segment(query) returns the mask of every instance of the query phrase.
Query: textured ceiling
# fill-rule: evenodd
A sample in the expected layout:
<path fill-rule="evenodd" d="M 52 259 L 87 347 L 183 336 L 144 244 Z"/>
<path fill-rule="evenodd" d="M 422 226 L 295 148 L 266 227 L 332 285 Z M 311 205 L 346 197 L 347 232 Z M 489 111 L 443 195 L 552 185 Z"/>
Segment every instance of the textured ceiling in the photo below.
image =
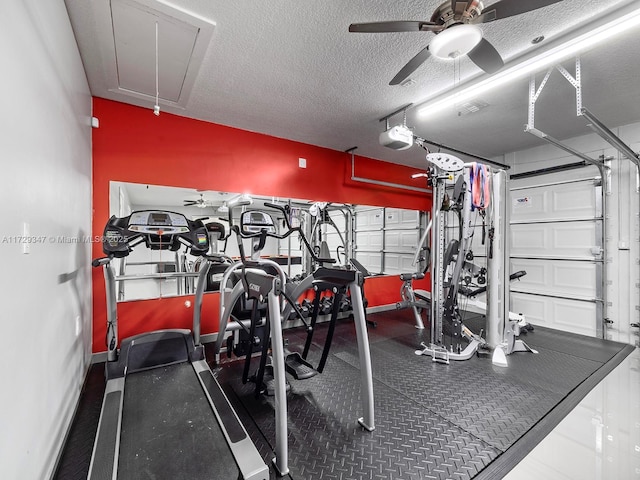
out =
<path fill-rule="evenodd" d="M 339 150 L 357 146 L 360 155 L 416 166 L 423 165 L 423 153 L 418 147 L 400 153 L 380 146 L 377 138 L 385 125 L 378 120 L 406 104 L 421 102 L 483 73 L 465 57 L 459 61 L 459 80 L 454 77 L 454 63 L 431 58 L 410 77 L 416 81 L 409 87 L 387 85 L 400 68 L 428 43 L 433 33 L 354 34 L 347 31 L 349 24 L 385 20 L 429 20 L 440 0 L 349 1 L 237 0 L 174 0 L 171 4 L 216 23 L 213 38 L 202 61 L 185 108 L 162 105 L 163 111 Z M 408 111 L 408 124 L 420 136 L 489 158 L 537 145 L 542 141 L 522 132 L 527 119 L 528 79 L 524 79 L 482 97 L 490 106 L 474 114 L 459 116 L 454 109 L 427 120 L 416 120 L 414 108 Z M 610 127 L 640 121 L 640 48 L 640 27 L 582 55 L 583 98 L 585 105 Z M 565 0 L 544 9 L 482 25 L 483 34 L 508 61 L 534 48 L 543 48 L 549 41 L 632 2 L 628 0 Z M 106 73 L 112 66 L 101 52 L 114 42 L 108 0 L 65 0 L 93 95 L 151 108 L 153 103 L 110 91 Z M 537 105 L 536 126 L 559 139 L 590 132 L 582 119 L 576 119 L 574 90 L 557 72 L 551 78 Z M 547 40 L 534 47 L 530 40 L 542 34 Z M 393 117 L 394 124 L 403 119 Z"/>

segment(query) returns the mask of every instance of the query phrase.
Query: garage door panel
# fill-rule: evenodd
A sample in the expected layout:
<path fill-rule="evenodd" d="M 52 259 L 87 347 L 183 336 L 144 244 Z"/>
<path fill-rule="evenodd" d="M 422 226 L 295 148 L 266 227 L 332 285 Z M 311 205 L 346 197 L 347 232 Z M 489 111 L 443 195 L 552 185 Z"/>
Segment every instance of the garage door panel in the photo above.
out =
<path fill-rule="evenodd" d="M 511 235 L 511 254 L 514 255 L 528 255 L 533 254 L 530 252 L 539 252 L 545 250 L 546 238 L 545 240 L 546 232 L 543 226 L 539 225 L 513 225 Z"/>
<path fill-rule="evenodd" d="M 419 211 L 402 209 L 400 210 L 401 220 L 401 224 L 409 226 L 413 226 L 419 223 Z"/>
<path fill-rule="evenodd" d="M 390 274 L 394 274 L 400 272 L 401 266 L 401 262 L 400 255 L 394 254 L 385 254 L 385 264 L 384 273 Z"/>
<path fill-rule="evenodd" d="M 400 232 L 395 232 L 385 231 L 385 248 L 390 249 L 396 249 L 400 248 L 401 239 Z"/>
<path fill-rule="evenodd" d="M 596 207 L 594 190 L 591 185 L 587 190 L 580 184 L 565 185 L 558 189 L 554 189 L 551 193 L 552 210 L 560 217 L 583 218 L 591 218 Z"/>
<path fill-rule="evenodd" d="M 355 257 L 364 267 L 368 270 L 373 273 L 380 273 L 382 269 L 381 265 L 382 257 L 380 253 L 356 252 Z"/>
<path fill-rule="evenodd" d="M 417 229 L 415 230 L 403 231 L 399 232 L 400 238 L 400 245 L 403 249 L 416 250 L 419 239 L 419 233 Z"/>
<path fill-rule="evenodd" d="M 580 295 L 589 296 L 595 299 L 596 293 L 597 265 L 595 263 L 591 264 L 567 262 L 565 263 L 552 265 L 552 274 L 553 284 L 561 293 L 575 293 L 575 295 Z"/>
<path fill-rule="evenodd" d="M 511 272 L 514 272 L 524 270 L 527 274 L 511 284 L 513 289 L 517 289 L 527 291 L 543 291 L 546 283 L 545 269 L 546 265 L 537 260 L 519 259 L 511 259 Z"/>
<path fill-rule="evenodd" d="M 555 262 L 547 260 L 532 260 L 512 259 L 513 271 L 524 270 L 528 273 L 510 286 L 513 291 L 559 296 L 574 297 L 582 299 L 596 299 L 597 264 L 593 263 L 579 262 L 575 261 Z"/>
<path fill-rule="evenodd" d="M 418 222 L 418 215 L 416 211 L 393 208 L 387 208 L 385 211 L 385 223 L 386 227 L 396 228 L 406 228 L 415 227 Z"/>
<path fill-rule="evenodd" d="M 551 246 L 555 249 L 567 249 L 581 252 L 587 255 L 591 255 L 591 249 L 595 246 L 596 230 L 596 222 L 581 222 L 579 223 L 560 224 L 554 225 L 552 232 L 552 237 Z"/>
<path fill-rule="evenodd" d="M 511 218 L 512 221 L 531 221 L 537 219 L 543 218 L 547 203 L 547 196 L 545 191 L 540 189 L 529 189 L 525 190 L 519 190 L 510 192 Z"/>
<path fill-rule="evenodd" d="M 393 231 L 385 231 L 385 249 L 415 250 L 416 247 L 419 240 L 417 230 L 402 231 L 397 230 Z"/>
<path fill-rule="evenodd" d="M 399 254 L 395 254 L 387 253 L 385 256 L 385 263 L 384 274 L 396 274 L 412 272 L 416 271 L 417 267 L 412 265 L 413 255 Z"/>
<path fill-rule="evenodd" d="M 553 299 L 555 300 L 552 304 L 554 309 L 553 316 L 555 323 L 559 329 L 570 332 L 592 336 L 596 336 L 596 304 L 560 299 Z"/>
<path fill-rule="evenodd" d="M 596 336 L 597 305 L 594 303 L 529 295 L 514 292 L 511 296 L 512 311 L 524 313 L 528 322 L 533 324 L 570 332 L 592 336 Z"/>
<path fill-rule="evenodd" d="M 376 231 L 368 232 L 356 232 L 356 244 L 359 249 L 382 249 L 382 231 Z"/>
<path fill-rule="evenodd" d="M 414 272 L 419 271 L 420 267 L 419 263 L 414 265 L 413 262 L 414 258 L 414 254 L 402 254 L 401 257 L 401 272 L 398 273 L 410 272 Z"/>
<path fill-rule="evenodd" d="M 356 230 L 367 230 L 378 229 L 383 226 L 383 208 L 375 209 L 361 210 L 357 211 L 356 216 Z"/>
<path fill-rule="evenodd" d="M 520 189 L 510 192 L 511 218 L 512 222 L 548 221 L 566 219 L 585 219 L 594 218 L 594 214 L 597 210 L 595 189 L 593 181 L 585 181 L 581 182 L 567 183 Z"/>
<path fill-rule="evenodd" d="M 563 258 L 594 258 L 591 249 L 595 246 L 596 230 L 596 222 L 573 222 L 569 223 L 540 223 L 511 225 L 511 256 L 533 256 Z"/>

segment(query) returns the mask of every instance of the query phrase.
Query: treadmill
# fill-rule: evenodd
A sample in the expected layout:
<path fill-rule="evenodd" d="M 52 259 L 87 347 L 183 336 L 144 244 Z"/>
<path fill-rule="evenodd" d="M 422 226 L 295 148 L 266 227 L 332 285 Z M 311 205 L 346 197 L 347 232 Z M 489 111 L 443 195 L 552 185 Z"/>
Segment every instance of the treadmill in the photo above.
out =
<path fill-rule="evenodd" d="M 156 210 L 137 211 L 126 217 L 111 217 L 104 230 L 103 249 L 106 257 L 94 260 L 93 267 L 103 266 L 106 286 L 107 306 L 107 360 L 105 369 L 106 387 L 88 477 L 92 480 L 137 479 L 221 479 L 268 480 L 269 470 L 206 362 L 203 346 L 200 342 L 199 316 L 194 315 L 193 331 L 182 329 L 152 331 L 125 339 L 118 350 L 116 294 L 116 277 L 111 263 L 112 259 L 125 257 L 137 246 L 143 244 L 149 249 L 178 251 L 184 245 L 194 256 L 205 256 L 210 248 L 206 227 L 200 220 L 192 221 L 179 213 Z M 180 273 L 165 273 L 167 279 Z"/>

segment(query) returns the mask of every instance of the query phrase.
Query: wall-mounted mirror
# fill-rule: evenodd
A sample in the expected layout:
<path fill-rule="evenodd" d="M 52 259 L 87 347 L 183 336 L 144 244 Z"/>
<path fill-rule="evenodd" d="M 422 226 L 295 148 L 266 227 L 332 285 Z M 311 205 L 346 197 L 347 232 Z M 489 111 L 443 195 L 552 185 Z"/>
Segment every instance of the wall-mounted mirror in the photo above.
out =
<path fill-rule="evenodd" d="M 246 211 L 259 210 L 270 211 L 276 228 L 284 225 L 283 213 L 264 206 L 265 202 L 290 206 L 290 224 L 301 227 L 315 251 L 322 258 L 334 258 L 337 265 L 350 265 L 350 259 L 355 258 L 372 274 L 396 274 L 419 271 L 420 265 L 413 264 L 419 240 L 427 222 L 424 213 L 388 207 L 336 204 L 303 199 L 285 199 L 234 192 L 202 191 L 186 188 L 127 183 L 112 181 L 110 185 L 110 214 L 120 217 L 129 215 L 132 211 L 156 209 L 178 212 L 190 219 L 203 219 L 209 235 L 211 253 L 237 258 L 240 254 L 237 237 L 229 232 L 229 211 L 233 213 L 231 220 L 235 225 L 240 225 L 241 214 Z M 117 299 L 123 301 L 167 297 L 194 293 L 198 274 L 199 260 L 182 249 L 176 252 L 136 248 L 128 257 L 114 260 L 117 279 Z M 283 265 L 287 274 L 293 277 L 312 271 L 315 265 L 297 235 L 293 235 L 283 240 L 268 238 L 261 255 L 271 258 Z M 223 266 L 219 269 L 212 269 L 206 291 L 216 291 L 224 270 Z"/>

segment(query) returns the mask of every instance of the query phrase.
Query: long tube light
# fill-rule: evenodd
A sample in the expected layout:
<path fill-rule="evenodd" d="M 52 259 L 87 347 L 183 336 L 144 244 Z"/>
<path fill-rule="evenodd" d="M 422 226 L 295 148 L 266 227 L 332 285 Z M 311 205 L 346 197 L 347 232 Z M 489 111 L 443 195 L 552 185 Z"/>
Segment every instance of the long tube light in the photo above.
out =
<path fill-rule="evenodd" d="M 613 19 L 599 26 L 592 28 L 588 26 L 586 31 L 539 54 L 535 54 L 521 61 L 517 62 L 493 75 L 476 83 L 472 82 L 466 86 L 453 91 L 446 95 L 425 103 L 417 108 L 417 115 L 423 118 L 442 111 L 453 105 L 468 101 L 491 90 L 506 84 L 516 79 L 528 76 L 547 67 L 557 64 L 563 60 L 603 42 L 640 24 L 640 9 L 634 1 L 635 9 L 623 14 L 619 9 L 615 12 Z"/>

